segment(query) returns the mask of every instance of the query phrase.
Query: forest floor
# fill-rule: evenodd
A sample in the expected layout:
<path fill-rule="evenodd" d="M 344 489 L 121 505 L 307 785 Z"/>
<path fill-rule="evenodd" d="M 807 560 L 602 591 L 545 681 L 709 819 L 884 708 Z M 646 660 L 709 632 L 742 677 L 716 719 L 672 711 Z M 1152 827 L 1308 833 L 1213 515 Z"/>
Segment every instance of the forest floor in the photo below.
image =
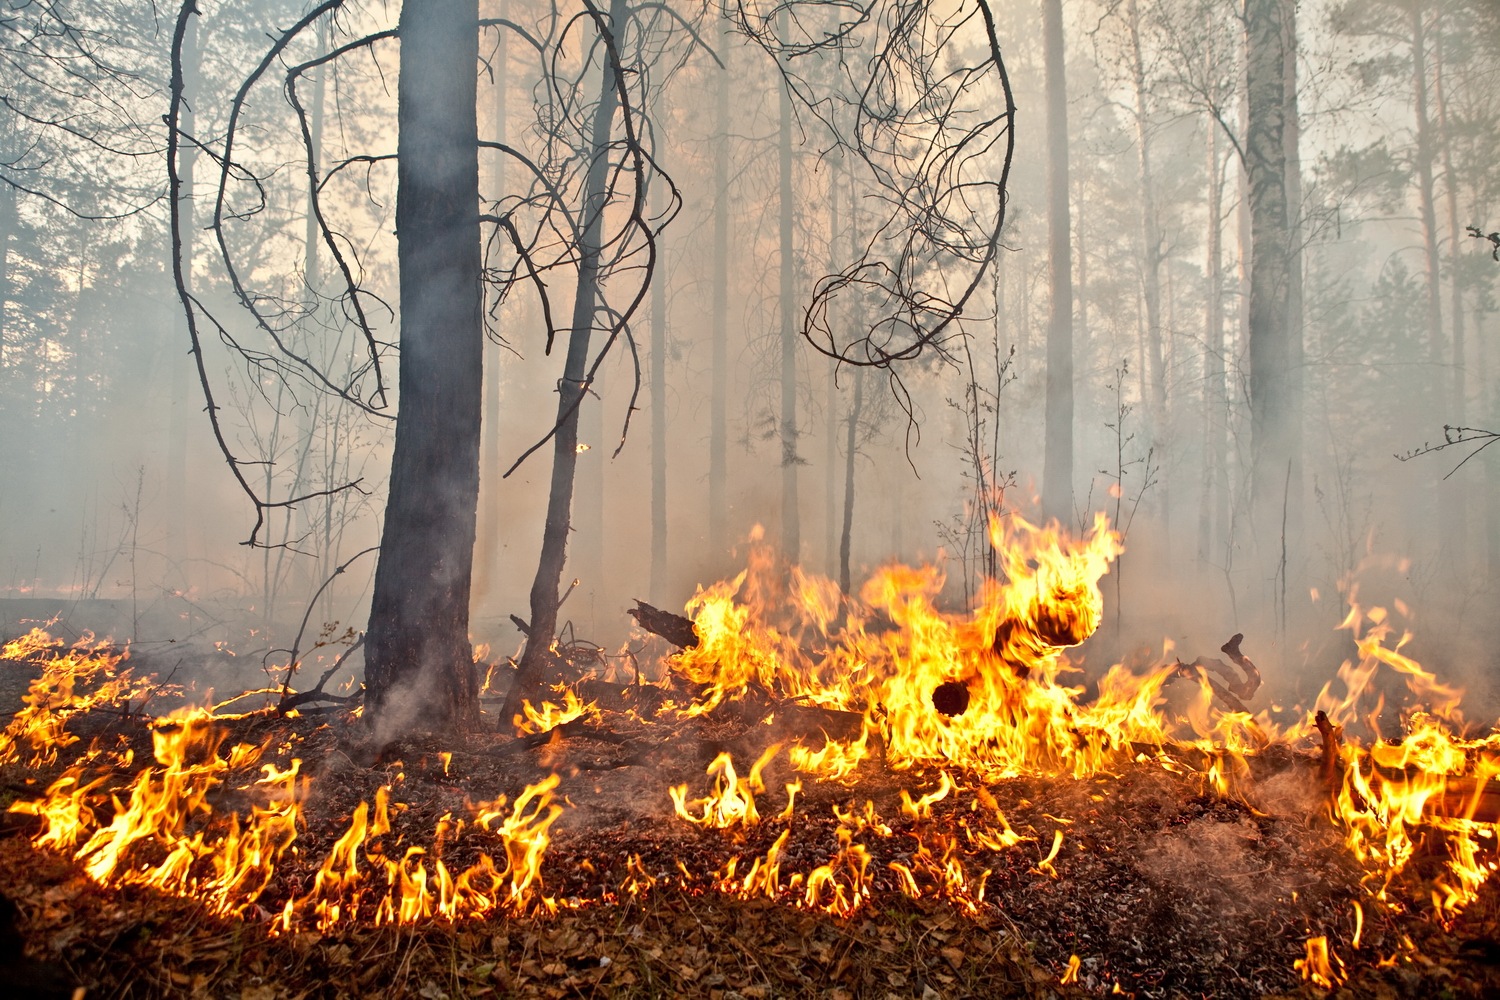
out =
<path fill-rule="evenodd" d="M 1500 896 L 1491 885 L 1448 927 L 1433 915 L 1425 866 L 1412 864 L 1379 904 L 1322 807 L 1314 752 L 1286 746 L 1258 757 L 1235 798 L 1208 793 L 1202 777 L 1139 761 L 1089 779 L 1023 778 L 961 788 L 917 816 L 902 811 L 902 799 L 940 788 L 941 774 L 892 770 L 872 759 L 843 782 L 803 780 L 790 816 L 781 816 L 792 771 L 783 752 L 767 763 L 759 824 L 727 830 L 698 827 L 677 817 L 667 788 L 685 783 L 692 798 L 707 792 L 706 766 L 722 751 L 747 765 L 778 737 L 761 719 L 730 711 L 670 722 L 609 714 L 587 725 L 572 724 L 543 743 L 495 733 L 414 737 L 379 746 L 348 711 L 285 718 L 262 712 L 218 720 L 226 748 L 240 742 L 266 748 L 253 765 L 226 776 L 196 823 L 206 835 L 252 804 L 247 792 L 261 767 L 302 761 L 297 842 L 253 901 L 224 916 L 195 895 L 91 879 L 78 859 L 33 846 L 34 818 L 10 812 L 0 830 L 0 893 L 12 903 L 0 917 L 0 978 L 29 996 L 148 997 L 632 997 L 935 997 L 1206 996 L 1483 997 L 1500 995 Z M 380 850 L 394 858 L 416 846 L 457 872 L 497 847 L 493 832 L 450 822 L 504 796 L 511 800 L 552 774 L 562 809 L 541 864 L 541 890 L 558 910 L 378 926 L 366 919 L 277 931 L 277 914 L 312 891 L 318 871 L 360 807 L 389 787 L 392 827 Z M 0 767 L 1 808 L 35 798 L 73 763 L 114 793 L 117 811 L 152 750 L 150 719 L 99 710 L 70 717 L 67 731 L 81 738 L 50 763 Z M 792 876 L 838 860 L 851 828 L 868 854 L 866 895 L 844 917 L 806 909 Z M 1306 982 L 1295 964 L 1314 935 L 1327 935 L 1349 978 L 1333 991 Z M 783 887 L 774 897 L 730 891 L 724 870 L 770 856 L 778 844 Z M 987 847 L 967 835 L 981 804 L 1003 812 L 1019 841 Z M 0 661 L 0 696 L 17 696 L 30 666 Z M 148 839 L 132 847 L 135 868 L 161 861 Z M 921 899 L 902 892 L 902 867 L 916 873 Z M 835 808 L 875 818 L 863 825 L 836 818 Z"/>

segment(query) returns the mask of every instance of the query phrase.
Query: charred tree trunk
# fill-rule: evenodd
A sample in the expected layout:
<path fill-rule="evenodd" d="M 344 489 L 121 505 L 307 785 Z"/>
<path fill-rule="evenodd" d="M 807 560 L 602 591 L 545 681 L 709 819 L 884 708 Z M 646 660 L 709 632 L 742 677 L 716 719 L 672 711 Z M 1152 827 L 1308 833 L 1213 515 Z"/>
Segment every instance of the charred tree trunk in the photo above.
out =
<path fill-rule="evenodd" d="M 1048 329 L 1043 490 L 1043 513 L 1067 525 L 1072 517 L 1074 390 L 1073 355 L 1073 292 L 1071 268 L 1067 102 L 1061 0 L 1043 0 L 1044 51 L 1047 107 L 1049 262 L 1051 299 Z"/>
<path fill-rule="evenodd" d="M 578 275 L 563 375 L 558 384 L 559 397 L 548 505 L 538 569 L 530 592 L 530 629 L 517 674 L 500 715 L 507 721 L 520 711 L 522 701 L 541 690 L 549 672 L 551 647 L 556 635 L 578 457 L 580 410 L 590 389 L 587 379 L 588 354 L 598 303 L 603 214 L 609 200 L 610 138 L 618 101 L 616 69 L 607 55 L 603 65 L 600 96 L 594 110 L 590 140 L 591 160 L 586 178 L 581 215 L 583 224 L 578 247 Z M 625 17 L 625 0 L 612 0 L 609 12 L 610 31 L 617 32 Z"/>
<path fill-rule="evenodd" d="M 379 561 L 376 569 L 366 647 L 367 711 L 378 731 L 390 733 L 411 727 L 466 727 L 478 721 L 477 689 L 468 634 L 470 584 L 476 527 L 483 352 L 476 107 L 478 44 L 478 0 L 405 0 L 399 23 L 403 66 L 421 70 L 401 73 L 398 86 L 398 174 L 397 219 L 401 304 L 400 407 Z"/>

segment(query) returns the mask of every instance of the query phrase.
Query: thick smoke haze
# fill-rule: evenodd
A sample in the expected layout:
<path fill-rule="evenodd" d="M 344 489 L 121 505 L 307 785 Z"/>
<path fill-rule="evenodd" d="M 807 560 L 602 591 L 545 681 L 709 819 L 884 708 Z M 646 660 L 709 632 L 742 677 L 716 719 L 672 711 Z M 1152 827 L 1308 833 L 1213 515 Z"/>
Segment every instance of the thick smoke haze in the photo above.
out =
<path fill-rule="evenodd" d="M 1296 437 L 1286 451 L 1253 462 L 1243 33 L 1234 4 L 1184 0 L 1139 5 L 1086 1 L 1064 5 L 1073 376 L 1072 527 L 1103 509 L 1125 535 L 1126 554 L 1105 582 L 1105 625 L 1079 653 L 1083 664 L 1212 654 L 1236 631 L 1286 704 L 1311 699 L 1353 649 L 1339 626 L 1351 601 L 1385 607 L 1415 635 L 1407 653 L 1475 690 L 1478 716 L 1491 701 L 1500 564 L 1500 453 L 1443 444 L 1445 425 L 1500 431 L 1500 356 L 1493 350 L 1500 265 L 1466 227 L 1499 227 L 1500 18 L 1485 0 L 1434 7 L 1417 34 L 1382 27 L 1387 4 L 1309 0 L 1298 7 L 1291 249 L 1298 290 L 1290 313 Z M 349 4 L 296 37 L 266 76 L 235 101 L 277 33 L 309 12 L 302 2 L 205 4 L 183 60 L 193 128 L 185 267 L 222 429 L 246 479 L 270 502 L 254 548 L 244 545 L 257 518 L 213 440 L 172 275 L 161 120 L 169 101 L 172 20 L 127 3 L 73 12 L 94 57 L 63 51 L 45 73 L 45 40 L 11 54 L 0 126 L 0 611 L 6 625 L 63 610 L 70 625 L 131 638 L 144 650 L 223 641 L 249 657 L 288 645 L 307 616 L 305 648 L 365 626 L 378 544 L 391 451 L 400 320 L 395 235 L 395 74 L 410 74 L 393 33 L 400 4 Z M 849 559 L 854 585 L 889 561 L 942 563 L 952 606 L 965 603 L 985 565 L 980 483 L 1003 486 L 1001 509 L 1039 517 L 1046 434 L 1049 286 L 1042 0 L 997 4 L 997 29 L 1018 108 L 1001 252 L 938 350 L 863 375 L 853 427 L 857 373 L 797 338 L 794 441 L 782 422 L 782 223 L 791 225 L 794 312 L 801 324 L 820 281 L 864 253 L 894 253 L 890 194 L 803 103 L 793 106 L 790 205 L 781 204 L 777 146 L 782 78 L 762 47 L 727 29 L 717 7 L 671 4 L 702 44 L 658 22 L 625 37 L 652 61 L 649 151 L 681 198 L 674 218 L 653 193 L 660 306 L 645 297 L 583 403 L 563 608 L 564 635 L 615 651 L 629 640 L 632 598 L 679 610 L 697 587 L 738 572 L 753 528 L 783 538 L 784 470 L 796 466 L 801 565 L 838 579 L 850 440 L 855 443 Z M 522 217 L 533 181 L 499 144 L 543 162 L 585 117 L 600 77 L 593 54 L 561 46 L 559 70 L 577 90 L 545 85 L 524 43 L 491 27 L 481 29 L 478 114 L 486 276 L 520 278 L 486 300 L 485 409 L 471 635 L 499 658 L 519 651 L 553 473 L 546 447 L 506 470 L 554 428 L 564 345 L 549 346 L 538 281 L 556 311 L 575 282 L 563 268 L 532 282 L 493 220 Z M 527 0 L 484 0 L 481 18 L 508 18 L 546 39 L 572 11 Z M 834 298 L 825 318 L 840 344 L 859 339 L 868 299 Z M 653 455 L 665 462 L 665 570 L 653 580 Z M 809 94 L 849 76 L 831 53 L 789 61 Z M 992 183 L 1003 166 L 1003 143 L 993 142 L 963 169 Z M 952 291 L 969 277 L 936 257 L 921 262 L 923 279 Z M 715 286 L 723 286 L 727 363 L 714 373 Z M 725 413 L 723 480 L 711 463 L 715 405 Z M 311 222 L 307 148 L 331 245 Z M 625 263 L 605 291 L 627 301 L 640 268 Z M 538 253 L 565 259 L 564 233 L 538 231 Z M 1187 863 L 1165 853 L 1151 862 L 1175 879 Z M 237 129 L 232 168 L 219 163 L 229 128 Z M 375 40 L 326 63 L 322 55 L 374 34 Z M 652 440 L 655 406 L 666 408 L 663 437 Z M 715 98 L 728 72 L 727 119 Z M 976 19 L 967 50 L 985 45 Z"/>

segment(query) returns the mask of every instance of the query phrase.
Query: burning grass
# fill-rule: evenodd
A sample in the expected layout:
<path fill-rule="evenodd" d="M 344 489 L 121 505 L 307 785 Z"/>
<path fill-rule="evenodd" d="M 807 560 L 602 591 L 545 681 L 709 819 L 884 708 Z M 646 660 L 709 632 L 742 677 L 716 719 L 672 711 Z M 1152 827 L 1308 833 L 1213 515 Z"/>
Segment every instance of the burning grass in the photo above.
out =
<path fill-rule="evenodd" d="M 1101 611 L 1097 583 L 1119 545 L 1103 523 L 1079 542 L 1020 522 L 995 536 L 1008 575 L 968 617 L 939 612 L 931 570 L 888 570 L 851 602 L 821 581 L 763 563 L 694 599 L 696 644 L 677 656 L 653 706 L 597 704 L 582 684 L 515 721 L 522 735 L 414 736 L 379 746 L 353 713 L 218 715 L 185 707 L 153 719 L 121 659 L 86 673 L 104 649 L 64 650 L 37 637 L 7 653 L 41 665 L 26 706 L 0 741 L 11 792 L 4 870 L 3 891 L 18 902 L 34 960 L 105 995 L 375 995 L 1032 996 L 1071 994 L 1259 996 L 1340 988 L 1358 995 L 1482 995 L 1500 984 L 1492 891 L 1497 813 L 1487 788 L 1500 760 L 1494 737 L 1464 737 L 1455 693 L 1403 655 L 1382 612 L 1351 612 L 1357 654 L 1319 699 L 1322 719 L 1284 731 L 1244 708 L 1259 675 L 1233 642 L 1224 647 L 1241 672 L 1215 660 L 1108 672 L 1088 692 L 1069 684 L 1065 650 L 1091 633 Z M 1400 681 L 1412 704 L 1395 739 L 1356 741 L 1377 676 Z M 1163 692 L 1186 676 L 1192 695 L 1170 709 Z"/>

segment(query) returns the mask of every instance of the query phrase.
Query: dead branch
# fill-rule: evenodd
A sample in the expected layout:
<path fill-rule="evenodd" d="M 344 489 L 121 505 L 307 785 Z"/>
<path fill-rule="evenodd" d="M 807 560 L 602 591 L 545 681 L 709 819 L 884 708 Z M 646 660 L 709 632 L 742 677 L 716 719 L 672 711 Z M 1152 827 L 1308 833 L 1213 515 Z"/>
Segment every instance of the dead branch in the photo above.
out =
<path fill-rule="evenodd" d="M 627 612 L 641 628 L 664 639 L 682 649 L 694 648 L 700 643 L 691 620 L 683 616 L 659 609 L 636 598 L 636 607 Z"/>

